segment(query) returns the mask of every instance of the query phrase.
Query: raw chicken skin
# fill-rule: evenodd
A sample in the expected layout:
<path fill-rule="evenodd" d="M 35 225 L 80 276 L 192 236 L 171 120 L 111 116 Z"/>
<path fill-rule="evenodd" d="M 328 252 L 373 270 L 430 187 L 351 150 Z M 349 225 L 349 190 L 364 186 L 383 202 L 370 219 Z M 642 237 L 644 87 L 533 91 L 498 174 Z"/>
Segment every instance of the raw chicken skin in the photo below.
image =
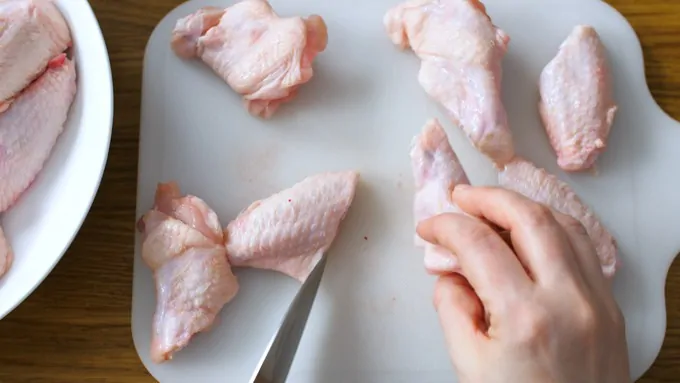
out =
<path fill-rule="evenodd" d="M 182 197 L 176 183 L 158 184 L 154 208 L 145 214 L 138 223 L 138 228 L 142 234 L 142 258 L 153 271 L 156 284 L 157 304 L 152 326 L 151 357 L 156 364 L 172 359 L 173 355 L 187 345 L 195 334 L 208 330 L 224 305 L 234 298 L 239 289 L 238 282 L 232 271 L 227 259 L 222 230 L 216 215 L 202 200 L 193 196 Z"/>
<path fill-rule="evenodd" d="M 324 253 L 329 249 L 338 232 L 340 223 L 344 219 L 353 200 L 359 177 L 358 172 L 349 171 L 345 172 L 324 173 L 309 177 L 293 186 L 266 199 L 253 203 L 226 227 L 227 252 L 232 265 L 274 270 L 303 282 Z"/>
<path fill-rule="evenodd" d="M 71 43 L 70 32 L 65 20 L 60 12 L 51 0 L 5 0 L 0 2 L 0 80 L 0 113 L 6 109 L 17 94 L 44 71 L 48 63 L 52 58 L 65 51 Z"/>
<path fill-rule="evenodd" d="M 551 207 L 557 211 L 570 216 L 580 221 L 585 228 L 595 247 L 605 276 L 613 277 L 618 267 L 618 262 L 616 241 L 601 223 L 592 210 L 583 203 L 568 184 L 560 180 L 543 169 L 538 168 L 527 160 L 516 158 L 499 174 L 499 182 L 501 186 L 519 193 L 535 201 Z"/>
<path fill-rule="evenodd" d="M 605 49 L 595 29 L 588 26 L 577 26 L 562 44 L 557 55 L 544 69 L 540 78 L 540 94 L 539 111 L 552 146 L 557 155 L 558 164 L 564 171 L 582 171 L 592 168 L 598 157 L 606 148 L 609 134 L 617 110 L 612 93 L 612 84 Z"/>
<path fill-rule="evenodd" d="M 410 47 L 422 61 L 419 73 L 419 82 L 429 96 L 441 104 L 448 112 L 453 121 L 462 128 L 474 146 L 493 161 L 499 169 L 514 156 L 514 145 L 501 95 L 502 60 L 509 44 L 509 36 L 494 25 L 486 13 L 484 5 L 477 0 L 410 0 L 389 10 L 384 18 L 384 24 L 393 43 L 404 49 Z"/>
<path fill-rule="evenodd" d="M 62 54 L 51 61 L 46 71 L 18 96 L 8 110 L 0 115 L 0 180 L 0 212 L 3 212 L 13 205 L 20 196 L 30 185 L 43 167 L 64 127 L 70 107 L 74 99 L 76 91 L 76 77 L 75 64 Z"/>
<path fill-rule="evenodd" d="M 178 20 L 173 31 L 171 44 L 173 49 L 178 56 L 183 58 L 190 59 L 199 56 L 200 38 L 210 29 L 218 25 L 226 9 L 215 7 L 204 7 L 192 14 Z"/>
<path fill-rule="evenodd" d="M 4 276 L 7 273 L 13 262 L 13 254 L 11 246 L 6 239 L 4 232 L 2 228 L 0 228 L 0 277 Z"/>
<path fill-rule="evenodd" d="M 214 243 L 223 243 L 224 239 L 221 225 L 218 216 L 204 201 L 197 197 L 191 195 L 181 196 L 179 188 L 176 183 L 158 184 L 155 200 L 158 211 L 177 219 L 186 225 L 199 232 Z"/>
<path fill-rule="evenodd" d="M 251 114 L 265 118 L 270 118 L 281 104 L 295 97 L 298 87 L 310 80 L 313 75 L 312 63 L 317 54 L 325 50 L 327 42 L 327 31 L 325 23 L 320 16 L 313 15 L 306 18 L 296 17 L 280 18 L 266 0 L 245 0 L 225 9 L 210 7 L 204 8 L 177 21 L 172 38 L 172 46 L 177 55 L 184 58 L 199 57 L 230 85 L 237 92 L 242 95 L 247 109 Z"/>
<path fill-rule="evenodd" d="M 449 142 L 447 135 L 437 119 L 432 119 L 427 122 L 420 135 L 413 140 L 410 154 L 416 190 L 414 201 L 414 214 L 416 225 L 421 221 L 440 214 L 452 212 L 461 213 L 461 211 L 451 200 L 454 187 L 459 184 L 470 184 L 467 176 Z M 416 234 L 415 239 L 416 245 L 425 249 L 424 263 L 427 271 L 433 274 L 444 274 L 459 271 L 456 257 L 444 248 L 427 243 Z"/>

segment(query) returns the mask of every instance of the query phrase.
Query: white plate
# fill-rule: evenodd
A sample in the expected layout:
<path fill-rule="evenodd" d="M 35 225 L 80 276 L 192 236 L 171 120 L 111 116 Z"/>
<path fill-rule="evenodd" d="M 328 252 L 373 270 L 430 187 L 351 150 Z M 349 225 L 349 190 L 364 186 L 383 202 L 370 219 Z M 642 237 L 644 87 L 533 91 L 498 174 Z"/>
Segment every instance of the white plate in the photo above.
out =
<path fill-rule="evenodd" d="M 2 216 L 2 225 L 15 254 L 15 260 L 10 270 L 0 281 L 0 320 L 26 298 L 52 270 L 72 242 L 89 210 L 100 183 L 107 157 L 111 134 L 113 106 L 112 80 L 108 56 L 103 37 L 94 13 L 86 0 L 55 0 L 70 26 L 73 41 L 77 73 L 78 90 L 63 132 L 55 146 L 53 152 L 35 181 L 16 204 Z"/>
<path fill-rule="evenodd" d="M 156 182 L 176 179 L 185 192 L 203 197 L 217 212 L 224 225 L 255 198 L 261 198 L 319 171 L 356 168 L 363 176 L 355 201 L 332 250 L 325 276 L 288 382 L 450 382 L 453 374 L 431 303 L 433 278 L 423 273 L 422 252 L 413 246 L 412 198 L 413 186 L 408 154 L 411 139 L 429 117 L 438 117 L 445 123 L 453 145 L 474 184 L 495 184 L 496 175 L 488 162 L 476 151 L 424 93 L 417 82 L 418 58 L 393 46 L 384 32 L 382 17 L 398 0 L 273 0 L 273 7 L 283 15 L 319 13 L 328 21 L 329 49 L 317 58 L 315 78 L 300 90 L 299 98 L 283 107 L 273 120 L 267 122 L 248 116 L 236 94 L 201 62 L 178 60 L 168 46 L 175 20 L 205 5 L 228 6 L 229 0 L 193 0 L 172 11 L 156 28 L 147 47 L 144 73 L 137 216 L 151 207 Z M 595 210 L 619 241 L 623 265 L 615 283 L 615 292 L 626 319 L 633 378 L 637 378 L 654 362 L 665 333 L 664 283 L 668 267 L 680 248 L 678 177 L 680 125 L 666 116 L 652 99 L 645 80 L 642 52 L 634 31 L 618 12 L 598 0 L 485 0 L 491 16 L 513 38 L 504 65 L 504 98 L 519 152 L 570 183 Z M 199 336 L 169 364 L 155 365 L 149 361 L 149 338 L 155 302 L 153 277 L 140 259 L 138 239 L 135 259 L 132 322 L 135 344 L 146 367 L 161 382 L 245 382 L 253 370 L 297 284 L 273 273 L 248 270 L 238 272 L 242 287 L 236 299 L 225 307 L 214 330 Z M 559 45 L 577 23 L 590 23 L 599 30 L 611 56 L 616 94 L 620 107 L 608 149 L 599 162 L 599 177 L 560 173 L 537 114 L 537 84 L 540 71 L 556 53 Z"/>

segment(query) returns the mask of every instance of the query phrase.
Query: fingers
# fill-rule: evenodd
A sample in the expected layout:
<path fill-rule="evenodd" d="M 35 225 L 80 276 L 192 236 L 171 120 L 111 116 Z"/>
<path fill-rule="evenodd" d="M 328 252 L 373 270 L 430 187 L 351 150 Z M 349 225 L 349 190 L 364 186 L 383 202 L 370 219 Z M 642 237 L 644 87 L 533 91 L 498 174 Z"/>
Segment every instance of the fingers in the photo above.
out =
<path fill-rule="evenodd" d="M 462 363 L 462 358 L 478 347 L 478 343 L 486 339 L 485 333 L 487 329 L 484 318 L 484 310 L 480 301 L 466 280 L 457 273 L 439 278 L 435 286 L 434 303 L 450 354 L 455 363 Z"/>
<path fill-rule="evenodd" d="M 445 248 L 427 243 L 424 249 L 424 265 L 427 272 L 434 275 L 444 275 L 454 273 L 460 271 L 457 257 Z"/>
<path fill-rule="evenodd" d="M 553 210 L 553 215 L 564 229 L 574 252 L 580 270 L 584 278 L 591 287 L 598 289 L 606 285 L 606 280 L 604 276 L 596 250 L 587 232 L 581 223 L 572 217 Z"/>
<path fill-rule="evenodd" d="M 462 210 L 468 214 L 486 219 L 506 230 L 510 231 L 511 240 L 515 253 L 535 280 L 540 283 L 559 283 L 565 276 L 573 273 L 578 267 L 573 255 L 569 240 L 561 225 L 556 220 L 549 207 L 535 202 L 517 193 L 500 188 L 486 187 L 477 187 L 473 188 L 455 188 L 453 195 L 453 200 Z"/>
<path fill-rule="evenodd" d="M 486 225 L 477 219 L 459 214 L 443 214 L 421 222 L 418 226 L 417 232 L 421 238 L 435 245 L 443 246 L 457 256 L 460 268 L 486 308 L 493 313 L 496 308 L 510 304 L 532 284 L 530 280 L 516 256 L 499 235 Z"/>

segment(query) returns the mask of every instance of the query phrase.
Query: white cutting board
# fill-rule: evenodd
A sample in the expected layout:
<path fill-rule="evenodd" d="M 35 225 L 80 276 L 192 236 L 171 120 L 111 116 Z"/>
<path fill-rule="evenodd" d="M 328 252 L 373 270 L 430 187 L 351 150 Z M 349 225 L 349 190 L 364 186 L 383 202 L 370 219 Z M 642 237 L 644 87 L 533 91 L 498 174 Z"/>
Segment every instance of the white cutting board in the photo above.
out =
<path fill-rule="evenodd" d="M 238 96 L 202 63 L 182 61 L 173 54 L 168 43 L 175 20 L 205 5 L 228 6 L 229 0 L 194 0 L 173 10 L 152 33 L 145 56 L 137 213 L 138 217 L 151 207 L 156 182 L 176 179 L 184 191 L 202 197 L 217 211 L 224 226 L 254 199 L 266 197 L 316 172 L 357 168 L 363 177 L 353 206 L 332 249 L 328 267 L 288 381 L 296 383 L 409 382 L 451 382 L 453 374 L 431 302 L 433 278 L 423 272 L 421 251 L 413 247 L 412 197 L 413 190 L 408 153 L 411 140 L 430 116 L 444 121 L 454 147 L 474 184 L 494 184 L 496 175 L 487 160 L 474 151 L 458 129 L 447 121 L 441 110 L 427 98 L 417 82 L 418 60 L 409 52 L 401 52 L 387 39 L 381 17 L 397 0 L 272 0 L 272 5 L 281 15 L 320 14 L 327 20 L 329 35 L 328 49 L 317 58 L 315 76 L 295 101 L 284 106 L 270 122 L 248 116 Z M 504 67 L 504 99 L 520 153 L 568 181 L 601 217 L 620 243 L 623 266 L 615 281 L 615 293 L 625 315 L 633 378 L 639 377 L 652 364 L 662 344 L 666 323 L 664 288 L 667 269 L 680 248 L 680 205 L 678 169 L 680 162 L 680 125 L 666 116 L 652 99 L 645 80 L 642 52 L 636 34 L 623 17 L 605 3 L 595 0 L 486 0 L 493 21 L 509 33 L 512 39 Z M 247 382 L 297 286 L 295 281 L 271 272 L 239 270 L 240 295 L 223 309 L 217 325 L 209 332 L 198 336 L 168 364 L 154 365 L 149 358 L 149 341 L 155 294 L 152 276 L 140 258 L 138 237 L 134 271 L 132 325 L 135 344 L 146 367 L 160 382 Z M 578 22 L 596 26 L 609 50 L 620 111 L 611 135 L 610 148 L 599 160 L 599 176 L 560 173 L 537 115 L 537 80 L 542 67 L 554 56 L 560 43 Z"/>

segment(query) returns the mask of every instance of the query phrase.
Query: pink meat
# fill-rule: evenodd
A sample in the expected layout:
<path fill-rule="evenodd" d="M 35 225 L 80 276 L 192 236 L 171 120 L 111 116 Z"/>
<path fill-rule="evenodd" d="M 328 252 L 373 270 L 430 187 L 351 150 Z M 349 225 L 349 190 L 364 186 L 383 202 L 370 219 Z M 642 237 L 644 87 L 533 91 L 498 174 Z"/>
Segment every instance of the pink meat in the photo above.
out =
<path fill-rule="evenodd" d="M 0 2 L 0 80 L 0 113 L 8 107 L 14 97 L 45 70 L 49 60 L 66 50 L 71 45 L 71 38 L 69 29 L 63 16 L 51 0 L 5 0 Z"/>
<path fill-rule="evenodd" d="M 76 92 L 76 78 L 75 63 L 60 54 L 40 77 L 20 93 L 8 110 L 0 115 L 0 180 L 0 213 L 11 207 L 34 180 L 43 167 L 63 129 Z"/>
<path fill-rule="evenodd" d="M 596 216 L 594 212 L 582 202 L 570 186 L 553 175 L 524 159 L 517 158 L 510 163 L 505 168 L 499 175 L 499 182 L 501 186 L 519 193 L 535 201 L 551 207 L 557 211 L 570 216 L 580 221 L 585 228 L 595 247 L 604 273 L 608 277 L 613 277 L 618 267 L 617 248 L 615 240 Z"/>
<path fill-rule="evenodd" d="M 145 214 L 137 224 L 142 234 L 142 258 L 153 271 L 156 284 L 157 303 L 152 326 L 151 357 L 154 362 L 159 363 L 172 359 L 173 355 L 187 345 L 195 334 L 208 330 L 223 306 L 233 299 L 239 290 L 238 282 L 232 271 L 227 259 L 222 230 L 216 215 L 202 200 L 193 196 L 181 196 L 176 183 L 158 184 L 154 208 Z"/>
<path fill-rule="evenodd" d="M 309 177 L 293 186 L 266 199 L 253 203 L 226 227 L 227 252 L 232 265 L 274 270 L 285 274 L 300 281 L 304 281 L 321 257 L 330 247 L 338 232 L 340 224 L 346 215 L 354 197 L 359 177 L 358 173 L 351 171 L 346 172 L 324 173 Z"/>
<path fill-rule="evenodd" d="M 461 127 L 474 146 L 493 161 L 499 168 L 514 157 L 514 143 L 508 124 L 506 111 L 501 99 L 502 60 L 507 51 L 509 36 L 493 24 L 482 3 L 477 0 L 409 0 L 389 10 L 383 20 L 388 34 L 393 43 L 404 49 L 410 47 L 421 60 L 421 67 L 418 77 L 421 85 L 430 97 L 441 104 L 455 123 Z"/>
<path fill-rule="evenodd" d="M 413 141 L 410 155 L 416 190 L 414 201 L 414 214 L 416 225 L 422 221 L 437 215 L 450 212 L 461 213 L 461 211 L 451 200 L 453 190 L 457 184 L 470 184 L 467 176 L 449 142 L 448 137 L 438 120 L 432 119 L 427 122 L 422 131 Z M 416 245 L 425 249 L 424 263 L 427 271 L 433 274 L 444 274 L 459 271 L 456 257 L 444 248 L 427 243 L 416 235 L 415 240 Z"/>
<path fill-rule="evenodd" d="M 319 53 L 325 50 L 328 38 L 326 26 L 321 16 L 313 15 L 307 18 L 295 17 L 280 18 L 266 0 L 244 0 L 224 9 L 206 7 L 177 21 L 172 38 L 172 47 L 178 56 L 185 58 L 199 57 L 231 86 L 233 90 L 242 95 L 246 107 L 251 114 L 268 118 L 272 116 L 279 106 L 295 97 L 298 87 L 312 79 L 313 73 L 312 62 Z"/>
<path fill-rule="evenodd" d="M 608 138 L 617 109 L 613 99 L 612 82 L 605 49 L 595 29 L 589 26 L 576 26 L 570 35 L 562 44 L 557 55 L 544 69 L 541 75 L 539 88 L 541 99 L 539 105 L 540 114 L 552 146 L 557 155 L 558 164 L 564 171 L 582 171 L 592 168 L 600 154 L 606 149 Z"/>

